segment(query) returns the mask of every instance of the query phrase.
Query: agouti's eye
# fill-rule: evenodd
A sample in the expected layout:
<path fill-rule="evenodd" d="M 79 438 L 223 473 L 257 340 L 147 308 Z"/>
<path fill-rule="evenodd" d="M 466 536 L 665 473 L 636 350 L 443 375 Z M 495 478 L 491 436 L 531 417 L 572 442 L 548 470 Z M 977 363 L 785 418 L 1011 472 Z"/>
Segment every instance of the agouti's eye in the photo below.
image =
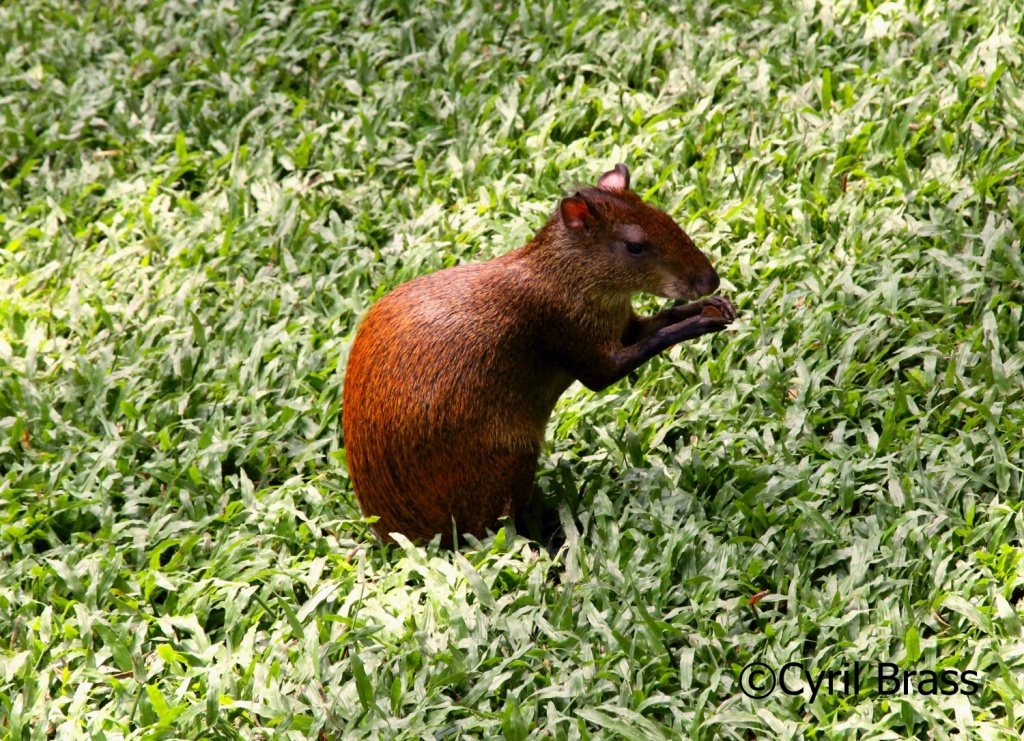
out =
<path fill-rule="evenodd" d="M 646 244 L 642 243 L 634 242 L 626 242 L 626 247 L 628 252 L 632 255 L 639 255 L 643 254 L 646 250 Z"/>

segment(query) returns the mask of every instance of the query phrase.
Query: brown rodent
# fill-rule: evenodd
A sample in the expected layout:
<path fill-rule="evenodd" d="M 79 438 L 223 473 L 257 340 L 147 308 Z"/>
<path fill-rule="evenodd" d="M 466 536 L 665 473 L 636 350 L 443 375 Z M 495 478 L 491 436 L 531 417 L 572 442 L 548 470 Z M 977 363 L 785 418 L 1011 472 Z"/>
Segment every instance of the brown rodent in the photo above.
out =
<path fill-rule="evenodd" d="M 594 391 L 609 386 L 673 344 L 724 329 L 736 316 L 734 307 L 722 297 L 697 298 L 716 291 L 720 279 L 709 261 L 667 214 L 646 204 L 629 189 L 629 171 L 620 163 L 596 184 L 563 199 L 556 213 L 527 245 L 489 261 L 448 268 L 405 283 L 377 302 L 363 320 L 351 349 L 343 391 L 343 426 L 349 471 L 363 514 L 380 517 L 374 528 L 383 538 L 396 531 L 415 541 L 428 541 L 440 532 L 444 545 L 452 546 L 453 519 L 458 532 L 481 537 L 504 516 L 514 516 L 529 501 L 546 424 L 557 399 L 575 379 Z M 630 295 L 642 291 L 669 298 L 692 300 L 646 318 L 633 314 Z M 707 307 L 716 309 L 717 317 L 701 314 Z"/>

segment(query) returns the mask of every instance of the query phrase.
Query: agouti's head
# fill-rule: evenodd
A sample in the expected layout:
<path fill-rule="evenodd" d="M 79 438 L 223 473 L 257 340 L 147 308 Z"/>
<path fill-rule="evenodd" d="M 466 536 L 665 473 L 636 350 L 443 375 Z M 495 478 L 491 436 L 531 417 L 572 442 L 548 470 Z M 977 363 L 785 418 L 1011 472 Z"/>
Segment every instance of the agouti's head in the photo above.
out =
<path fill-rule="evenodd" d="M 707 257 L 697 248 L 687 234 L 664 212 L 646 204 L 629 189 L 630 177 L 625 165 L 617 164 L 614 169 L 602 175 L 595 187 L 582 189 L 562 200 L 559 209 L 559 217 L 564 228 L 563 237 L 574 247 L 584 251 L 587 272 L 597 268 L 602 277 L 595 284 L 610 292 L 645 292 L 668 298 L 695 300 L 716 290 L 721 280 Z"/>

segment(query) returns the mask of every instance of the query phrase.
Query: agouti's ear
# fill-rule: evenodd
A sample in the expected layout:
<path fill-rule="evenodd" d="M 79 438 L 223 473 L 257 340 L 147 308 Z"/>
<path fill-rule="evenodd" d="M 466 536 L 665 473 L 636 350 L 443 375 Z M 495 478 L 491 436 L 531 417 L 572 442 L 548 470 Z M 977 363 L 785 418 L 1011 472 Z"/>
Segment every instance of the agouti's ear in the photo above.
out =
<path fill-rule="evenodd" d="M 578 192 L 571 196 L 567 197 L 562 200 L 559 207 L 562 220 L 566 227 L 572 230 L 577 231 L 585 228 L 596 219 L 596 215 L 582 195 Z"/>
<path fill-rule="evenodd" d="M 607 191 L 623 191 L 629 189 L 630 181 L 630 175 L 627 168 L 624 164 L 620 163 L 615 165 L 614 169 L 602 175 L 598 181 L 597 186 L 599 189 Z"/>

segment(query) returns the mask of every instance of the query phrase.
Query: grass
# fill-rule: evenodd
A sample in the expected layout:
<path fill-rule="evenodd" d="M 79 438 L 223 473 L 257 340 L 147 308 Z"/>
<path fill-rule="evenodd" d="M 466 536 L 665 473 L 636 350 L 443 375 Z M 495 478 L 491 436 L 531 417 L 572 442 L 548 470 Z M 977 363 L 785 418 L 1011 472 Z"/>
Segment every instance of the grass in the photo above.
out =
<path fill-rule="evenodd" d="M 1018 739 L 1024 726 L 1024 433 L 1021 234 L 1024 229 L 1024 10 L 1018 2 L 639 3 L 178 2 L 24 2 L 0 5 L 0 734 L 4 739 L 359 738 Z M 500 254 L 527 241 L 574 182 L 589 182 L 617 161 L 629 163 L 637 190 L 674 215 L 715 263 L 742 316 L 730 332 L 674 349 L 601 394 L 574 386 L 556 409 L 537 481 L 568 537 L 558 554 L 507 530 L 459 553 L 375 543 L 359 514 L 346 473 L 339 409 L 346 353 L 361 315 L 383 293 L 420 273 Z M 978 671 L 975 694 L 884 693 L 873 680 L 853 692 L 746 697 L 740 670 L 755 659 L 776 668 L 796 660 L 810 673 L 890 661 L 907 670 Z"/>

